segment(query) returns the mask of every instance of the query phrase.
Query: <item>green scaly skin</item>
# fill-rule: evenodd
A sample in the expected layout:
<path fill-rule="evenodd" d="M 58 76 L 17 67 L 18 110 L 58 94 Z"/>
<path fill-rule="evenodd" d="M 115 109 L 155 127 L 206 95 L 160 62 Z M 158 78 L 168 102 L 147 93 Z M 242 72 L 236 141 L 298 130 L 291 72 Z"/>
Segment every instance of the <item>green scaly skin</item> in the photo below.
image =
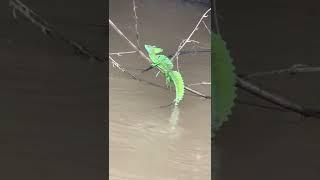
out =
<path fill-rule="evenodd" d="M 176 92 L 175 105 L 179 105 L 177 104 L 183 99 L 184 93 L 184 82 L 181 74 L 177 71 L 173 71 L 173 64 L 172 62 L 167 56 L 159 54 L 160 53 L 164 50 L 155 46 L 147 45 L 144 46 L 147 51 L 151 60 L 152 60 L 152 64 L 150 64 L 154 67 L 157 67 L 163 74 L 165 77 L 167 86 L 175 85 Z"/>
<path fill-rule="evenodd" d="M 183 99 L 184 93 L 184 83 L 183 79 L 181 75 L 178 71 L 170 71 L 169 74 L 170 79 L 173 83 L 175 85 L 176 93 L 175 105 L 179 105 L 177 104 Z"/>

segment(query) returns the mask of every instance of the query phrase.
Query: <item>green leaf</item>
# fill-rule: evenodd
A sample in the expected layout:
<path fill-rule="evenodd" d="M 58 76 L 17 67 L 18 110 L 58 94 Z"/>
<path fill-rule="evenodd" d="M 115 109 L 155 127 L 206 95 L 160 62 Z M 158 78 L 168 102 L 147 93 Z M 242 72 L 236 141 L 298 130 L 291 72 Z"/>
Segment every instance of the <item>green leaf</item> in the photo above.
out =
<path fill-rule="evenodd" d="M 234 105 L 234 101 L 236 97 L 236 76 L 234 72 L 235 68 L 232 63 L 232 59 L 230 56 L 229 52 L 226 47 L 226 45 L 220 34 L 213 33 L 212 40 L 212 60 L 213 58 L 212 65 L 212 83 L 213 99 L 212 104 L 213 120 L 212 126 L 213 133 L 216 133 L 223 124 L 224 122 L 228 120 L 228 116 L 231 114 L 231 110 Z"/>

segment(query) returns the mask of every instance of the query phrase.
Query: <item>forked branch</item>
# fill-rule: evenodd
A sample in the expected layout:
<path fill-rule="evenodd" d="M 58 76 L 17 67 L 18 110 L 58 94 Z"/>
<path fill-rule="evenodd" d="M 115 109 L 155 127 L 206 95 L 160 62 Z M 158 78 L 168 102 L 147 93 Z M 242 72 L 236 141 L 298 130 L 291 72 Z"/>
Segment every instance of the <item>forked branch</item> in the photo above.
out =
<path fill-rule="evenodd" d="M 109 23 L 110 25 L 122 38 L 128 42 L 130 46 L 138 52 L 139 52 L 139 54 L 151 64 L 152 62 L 142 51 L 138 49 L 138 47 L 127 38 L 117 26 L 113 23 L 111 19 L 109 19 Z M 204 98 L 208 98 L 208 99 L 212 97 L 210 96 L 208 96 L 201 93 L 188 87 L 185 87 L 186 90 L 192 93 L 202 97 Z"/>
<path fill-rule="evenodd" d="M 196 30 L 198 30 L 198 28 L 200 24 L 203 20 L 204 18 L 208 17 L 208 13 L 212 10 L 211 9 L 210 7 L 202 16 L 193 30 L 187 38 L 188 39 L 183 40 L 180 44 L 182 45 L 179 45 L 178 49 L 174 55 L 171 59 L 171 61 L 175 61 L 174 60 L 179 54 L 182 49 L 186 44 L 186 43 L 190 42 L 191 37 L 192 37 Z"/>

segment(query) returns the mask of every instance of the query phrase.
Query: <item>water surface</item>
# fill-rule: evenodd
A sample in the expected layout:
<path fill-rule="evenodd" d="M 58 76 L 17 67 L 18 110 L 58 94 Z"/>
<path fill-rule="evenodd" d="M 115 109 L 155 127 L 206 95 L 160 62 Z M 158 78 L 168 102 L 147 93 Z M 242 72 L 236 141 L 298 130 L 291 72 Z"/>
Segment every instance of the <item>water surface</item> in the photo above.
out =
<path fill-rule="evenodd" d="M 191 94 L 187 91 L 185 98 L 178 107 L 159 107 L 169 104 L 174 98 L 174 89 L 171 91 L 131 79 L 110 64 L 109 70 L 110 90 L 110 122 L 109 163 L 110 179 L 165 180 L 177 179 L 190 180 L 194 179 L 205 180 L 211 178 L 210 167 L 211 151 L 210 132 L 210 101 Z M 139 18 L 139 30 L 142 44 L 156 45 L 164 49 L 167 55 L 174 53 L 182 39 L 186 38 L 207 8 L 202 5 L 196 5 L 179 1 L 166 1 L 154 0 L 152 1 L 137 1 L 137 14 Z M 180 69 L 184 77 L 186 84 L 198 83 L 202 81 L 210 81 L 210 53 L 181 56 L 179 59 Z M 134 20 L 132 6 L 132 1 L 110 1 L 109 13 L 111 20 L 135 43 Z M 149 64 L 139 56 L 134 54 L 119 56 L 114 59 L 129 70 L 137 74 L 142 78 L 160 85 L 164 86 L 165 82 L 162 76 L 155 77 L 157 70 L 152 70 L 141 75 L 136 69 L 146 68 Z M 132 51 L 130 47 L 113 29 L 109 28 L 109 52 Z M 205 27 L 201 26 L 192 39 L 201 43 L 188 45 L 185 49 L 198 48 L 210 48 L 210 37 Z M 210 96 L 210 86 L 194 86 L 194 89 Z M 210 16 L 205 22 L 210 28 Z"/>

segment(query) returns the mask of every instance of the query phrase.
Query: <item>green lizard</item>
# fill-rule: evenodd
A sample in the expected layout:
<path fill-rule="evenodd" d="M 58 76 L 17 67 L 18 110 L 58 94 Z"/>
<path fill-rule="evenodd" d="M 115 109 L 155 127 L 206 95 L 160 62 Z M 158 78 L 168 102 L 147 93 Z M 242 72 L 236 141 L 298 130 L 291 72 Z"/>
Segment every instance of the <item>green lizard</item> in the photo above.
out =
<path fill-rule="evenodd" d="M 145 48 L 148 53 L 150 58 L 152 62 L 152 67 L 157 67 L 164 76 L 166 80 L 166 85 L 169 86 L 175 85 L 176 92 L 175 105 L 179 105 L 177 104 L 183 99 L 184 93 L 184 82 L 182 76 L 178 71 L 174 71 L 173 68 L 173 64 L 171 60 L 166 56 L 158 53 L 163 53 L 163 49 L 159 48 L 155 46 L 147 45 L 145 45 Z"/>

